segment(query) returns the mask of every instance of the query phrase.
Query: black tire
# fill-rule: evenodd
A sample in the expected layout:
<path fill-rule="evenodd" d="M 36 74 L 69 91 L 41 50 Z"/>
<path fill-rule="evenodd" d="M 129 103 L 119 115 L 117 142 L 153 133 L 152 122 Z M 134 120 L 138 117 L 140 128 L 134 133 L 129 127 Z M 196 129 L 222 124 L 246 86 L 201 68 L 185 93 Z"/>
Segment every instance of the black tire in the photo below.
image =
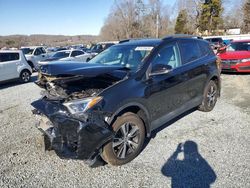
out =
<path fill-rule="evenodd" d="M 20 80 L 22 83 L 26 83 L 30 81 L 31 75 L 30 71 L 25 69 L 26 70 L 23 70 L 20 74 Z"/>
<path fill-rule="evenodd" d="M 89 62 L 90 60 L 90 58 L 87 58 L 86 62 Z"/>
<path fill-rule="evenodd" d="M 145 138 L 145 129 L 143 121 L 135 114 L 131 113 L 127 113 L 117 118 L 117 120 L 113 123 L 112 127 L 115 133 L 115 135 L 113 139 L 108 143 L 104 146 L 103 150 L 102 155 L 103 160 L 112 165 L 117 166 L 125 164 L 133 160 L 141 151 L 142 150 Z"/>
<path fill-rule="evenodd" d="M 205 112 L 207 112 L 212 111 L 217 101 L 218 95 L 219 93 L 217 84 L 214 82 L 216 81 L 210 80 L 206 87 L 204 91 L 202 104 L 198 107 L 199 110 Z"/>

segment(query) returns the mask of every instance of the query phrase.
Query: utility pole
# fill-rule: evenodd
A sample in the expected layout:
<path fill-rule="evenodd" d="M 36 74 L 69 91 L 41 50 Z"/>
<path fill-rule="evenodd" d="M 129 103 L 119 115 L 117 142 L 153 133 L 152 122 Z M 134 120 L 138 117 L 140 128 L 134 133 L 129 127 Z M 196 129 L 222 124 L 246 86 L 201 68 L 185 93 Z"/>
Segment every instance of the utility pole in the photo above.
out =
<path fill-rule="evenodd" d="M 159 14 L 157 12 L 156 19 L 156 38 L 159 38 Z"/>

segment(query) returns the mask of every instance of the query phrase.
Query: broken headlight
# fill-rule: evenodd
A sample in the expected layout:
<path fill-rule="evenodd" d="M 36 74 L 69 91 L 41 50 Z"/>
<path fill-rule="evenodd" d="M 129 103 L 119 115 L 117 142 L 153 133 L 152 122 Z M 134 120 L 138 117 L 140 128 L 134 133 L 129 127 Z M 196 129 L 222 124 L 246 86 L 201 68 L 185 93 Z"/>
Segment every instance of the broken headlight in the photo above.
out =
<path fill-rule="evenodd" d="M 67 108 L 70 112 L 70 113 L 74 114 L 78 113 L 82 113 L 93 107 L 95 105 L 102 100 L 102 97 L 100 96 L 96 97 L 91 97 L 79 100 L 75 100 L 68 102 L 64 103 L 64 106 L 68 107 Z"/>

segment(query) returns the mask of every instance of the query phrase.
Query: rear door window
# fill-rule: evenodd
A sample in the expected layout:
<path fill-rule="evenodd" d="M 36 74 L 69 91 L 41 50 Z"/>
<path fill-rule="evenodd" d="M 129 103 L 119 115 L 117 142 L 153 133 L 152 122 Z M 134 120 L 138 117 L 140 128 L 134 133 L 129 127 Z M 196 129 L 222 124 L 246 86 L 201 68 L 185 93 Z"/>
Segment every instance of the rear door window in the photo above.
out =
<path fill-rule="evenodd" d="M 198 44 L 199 45 L 202 57 L 209 55 L 214 54 L 214 53 L 211 48 L 209 44 L 207 42 L 203 41 L 199 41 Z"/>
<path fill-rule="evenodd" d="M 195 40 L 185 39 L 186 40 L 181 40 L 179 43 L 179 45 L 181 53 L 182 59 L 182 63 L 184 64 L 194 61 L 198 59 L 202 56 L 200 48 L 198 44 Z"/>
<path fill-rule="evenodd" d="M 74 51 L 71 53 L 71 57 L 75 57 L 79 55 L 78 51 Z"/>
<path fill-rule="evenodd" d="M 77 51 L 77 56 L 82 55 L 85 53 L 82 51 Z"/>
<path fill-rule="evenodd" d="M 35 51 L 34 55 L 41 55 L 42 53 L 41 48 L 37 48 Z"/>
<path fill-rule="evenodd" d="M 4 62 L 11 61 L 19 60 L 20 56 L 19 57 L 19 53 L 0 53 L 0 62 Z"/>
<path fill-rule="evenodd" d="M 47 53 L 46 52 L 44 48 L 43 47 L 41 48 L 40 49 L 42 53 L 43 54 Z"/>
<path fill-rule="evenodd" d="M 152 63 L 153 67 L 157 65 L 157 64 L 168 65 L 172 67 L 172 69 L 179 67 L 181 65 L 179 56 L 179 52 L 178 49 L 177 44 L 173 43 L 175 44 L 169 44 L 165 46 L 161 49 L 159 51 L 156 55 Z"/>

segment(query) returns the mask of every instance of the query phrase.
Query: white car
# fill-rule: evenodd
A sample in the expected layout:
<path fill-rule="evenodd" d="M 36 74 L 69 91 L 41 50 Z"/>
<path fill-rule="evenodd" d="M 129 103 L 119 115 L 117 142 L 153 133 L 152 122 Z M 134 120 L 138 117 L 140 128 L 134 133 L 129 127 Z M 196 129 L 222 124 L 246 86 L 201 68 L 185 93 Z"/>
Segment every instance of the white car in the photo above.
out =
<path fill-rule="evenodd" d="M 23 82 L 25 83 L 30 81 L 31 73 L 32 75 L 32 70 L 28 63 L 27 62 L 23 53 L 21 50 L 17 50 L 13 51 L 11 50 L 1 51 L 0 49 L 0 82 L 2 82 L 14 79 L 19 79 Z"/>
<path fill-rule="evenodd" d="M 23 52 L 26 58 L 28 63 L 31 67 L 34 70 L 38 70 L 39 66 L 38 67 L 38 62 L 44 60 L 48 58 L 49 56 L 46 52 L 44 48 L 45 47 L 39 46 L 29 46 L 27 47 L 21 47 L 21 49 Z"/>
<path fill-rule="evenodd" d="M 80 50 L 77 50 L 73 49 L 71 50 L 65 50 L 59 51 L 55 53 L 49 58 L 44 60 L 45 61 L 40 61 L 39 64 L 43 64 L 45 62 L 60 60 L 67 61 L 73 61 L 88 62 L 92 57 L 92 55 L 88 53 L 84 52 Z"/>

